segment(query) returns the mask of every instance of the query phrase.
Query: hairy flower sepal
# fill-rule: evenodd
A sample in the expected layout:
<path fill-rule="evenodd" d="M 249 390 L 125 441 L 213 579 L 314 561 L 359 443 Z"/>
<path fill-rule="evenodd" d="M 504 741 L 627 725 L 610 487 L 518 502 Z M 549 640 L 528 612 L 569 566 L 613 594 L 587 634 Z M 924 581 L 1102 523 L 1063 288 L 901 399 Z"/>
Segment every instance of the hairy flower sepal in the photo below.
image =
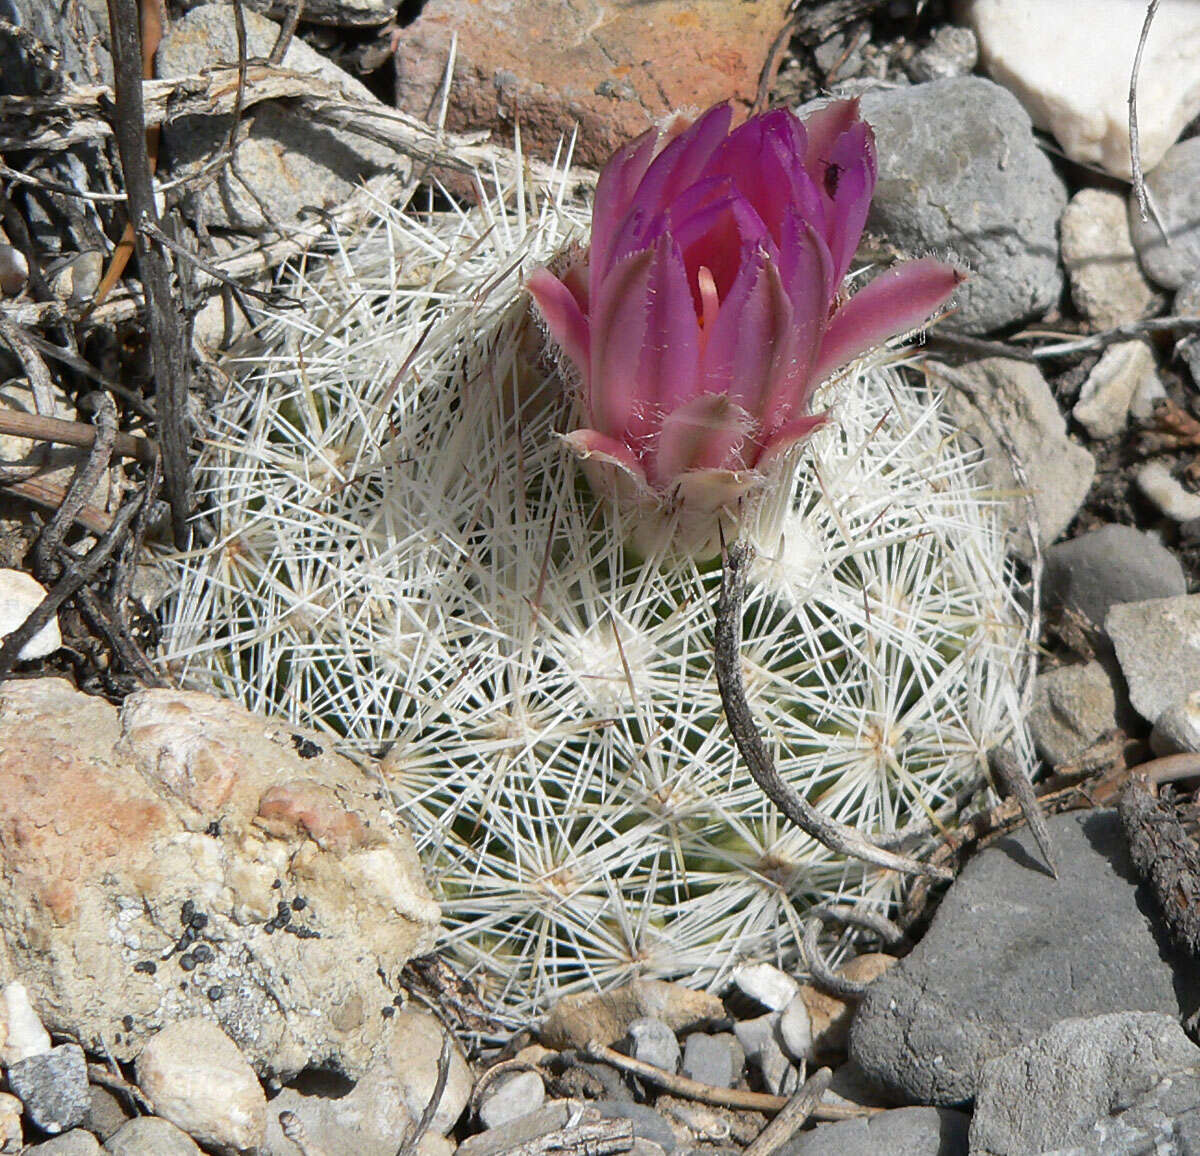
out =
<path fill-rule="evenodd" d="M 929 259 L 898 265 L 843 302 L 838 292 L 862 232 L 876 178 L 875 141 L 854 100 L 828 104 L 802 121 L 780 109 L 730 130 L 731 110 L 719 105 L 689 125 L 677 119 L 663 136 L 652 131 L 617 152 L 600 175 L 595 198 L 590 248 L 559 277 L 538 269 L 527 283 L 553 337 L 578 378 L 583 426 L 567 436 L 596 491 L 616 497 L 630 515 L 633 536 L 659 544 L 667 533 L 674 548 L 700 555 L 715 550 L 721 512 L 734 514 L 781 464 L 781 454 L 810 434 L 824 419 L 809 412 L 814 389 L 832 372 L 887 338 L 918 328 L 945 301 L 961 278 L 950 266 Z"/>

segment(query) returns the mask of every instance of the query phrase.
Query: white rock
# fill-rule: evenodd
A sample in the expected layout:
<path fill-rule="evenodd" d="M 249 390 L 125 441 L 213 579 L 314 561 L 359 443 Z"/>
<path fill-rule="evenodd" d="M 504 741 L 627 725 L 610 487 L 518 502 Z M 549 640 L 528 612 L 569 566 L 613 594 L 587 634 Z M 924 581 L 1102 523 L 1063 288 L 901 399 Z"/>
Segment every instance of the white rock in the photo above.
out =
<path fill-rule="evenodd" d="M 21 1119 L 23 1106 L 18 1098 L 6 1093 L 0 1093 L 0 1153 L 5 1154 L 22 1152 L 23 1144 Z"/>
<path fill-rule="evenodd" d="M 6 985 L 0 993 L 0 1066 L 7 1067 L 32 1056 L 49 1053 L 52 1049 L 52 1041 L 30 1001 L 25 985 L 14 981 Z"/>
<path fill-rule="evenodd" d="M 1200 495 L 1187 491 L 1178 480 L 1173 477 L 1168 467 L 1160 462 L 1150 462 L 1143 466 L 1137 475 L 1137 482 L 1144 495 L 1166 516 L 1178 522 L 1189 521 L 1200 517 Z"/>
<path fill-rule="evenodd" d="M 1137 320 L 1156 311 L 1163 299 L 1145 277 L 1139 264 L 1131 235 L 1126 198 L 1116 192 L 1086 187 L 1071 199 L 1060 219 L 1060 242 L 1062 258 L 1070 283 L 1073 302 L 1095 327 L 1105 329 Z"/>
<path fill-rule="evenodd" d="M 0 568 L 0 638 L 18 628 L 48 593 L 34 578 L 22 571 Z M 22 661 L 43 657 L 52 653 L 63 644 L 57 618 L 53 617 L 20 651 L 19 656 Z"/>
<path fill-rule="evenodd" d="M 266 1098 L 255 1073 L 229 1037 L 210 1019 L 192 1018 L 169 1025 L 152 1038 L 134 1062 L 138 1085 L 154 1105 L 156 1114 L 170 1121 L 201 1144 L 225 1152 L 235 1152 L 260 1145 L 266 1126 Z"/>
<path fill-rule="evenodd" d="M 968 0 L 960 6 L 960 19 L 977 33 L 982 63 L 990 76 L 1015 94 L 1038 126 L 1051 131 L 1070 159 L 1102 167 L 1120 178 L 1130 177 L 1127 93 L 1133 59 L 1146 11 L 1145 0 Z M 1200 6 L 1192 0 L 1162 0 L 1147 40 L 1139 75 L 1138 116 L 1142 168 L 1151 170 L 1200 109 Z"/>
<path fill-rule="evenodd" d="M 740 965 L 733 973 L 733 981 L 742 992 L 773 1011 L 783 1011 L 800 991 L 800 982 L 772 965 L 764 963 Z"/>
<path fill-rule="evenodd" d="M 813 1025 L 807 1004 L 802 994 L 797 994 L 783 1011 L 778 1024 L 778 1032 L 783 1045 L 792 1060 L 798 1063 L 813 1059 Z"/>
<path fill-rule="evenodd" d="M 1149 416 L 1155 398 L 1165 396 L 1165 391 L 1157 374 L 1153 353 L 1147 341 L 1137 340 L 1116 344 L 1106 349 L 1083 385 L 1079 398 L 1072 411 L 1073 415 L 1094 439 L 1101 440 L 1115 436 L 1124 430 L 1131 409 L 1136 408 L 1141 416 Z"/>

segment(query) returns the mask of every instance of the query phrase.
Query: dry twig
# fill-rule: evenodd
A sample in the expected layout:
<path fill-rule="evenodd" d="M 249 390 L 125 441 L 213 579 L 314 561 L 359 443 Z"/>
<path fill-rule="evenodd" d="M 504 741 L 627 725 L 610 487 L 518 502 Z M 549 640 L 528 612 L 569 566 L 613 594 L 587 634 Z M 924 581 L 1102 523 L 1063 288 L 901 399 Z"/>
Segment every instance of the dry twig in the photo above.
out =
<path fill-rule="evenodd" d="M 1139 38 L 1131 73 L 1128 97 L 1130 151 L 1132 182 L 1140 216 L 1143 221 L 1147 220 L 1150 211 L 1141 160 L 1137 113 L 1137 84 L 1144 50 L 1152 23 L 1160 0 L 1149 0 L 1145 17 Z M 1166 240 L 1166 235 L 1156 215 L 1155 221 Z"/>
<path fill-rule="evenodd" d="M 830 819 L 805 801 L 783 780 L 759 734 L 745 694 L 740 655 L 746 567 L 753 553 L 747 542 L 734 542 L 726 552 L 714 631 L 714 666 L 724 711 L 736 745 L 758 786 L 793 825 L 831 850 L 891 870 L 950 882 L 954 875 L 944 869 L 883 849 L 854 829 Z"/>
<path fill-rule="evenodd" d="M 589 1057 L 603 1062 L 681 1097 L 716 1106 L 774 1113 L 784 1110 L 788 1103 L 788 1098 L 744 1090 L 717 1087 L 674 1074 L 616 1051 L 593 1040 L 581 1050 Z M 820 1104 L 813 1109 L 812 1116 L 825 1120 L 839 1120 L 874 1114 L 878 1109 L 827 1104 Z"/>
<path fill-rule="evenodd" d="M 766 1126 L 753 1142 L 744 1149 L 743 1156 L 770 1156 L 789 1141 L 806 1121 L 813 1115 L 831 1082 L 833 1074 L 831 1068 L 821 1068 L 816 1071 L 791 1098 L 780 1112 Z"/>

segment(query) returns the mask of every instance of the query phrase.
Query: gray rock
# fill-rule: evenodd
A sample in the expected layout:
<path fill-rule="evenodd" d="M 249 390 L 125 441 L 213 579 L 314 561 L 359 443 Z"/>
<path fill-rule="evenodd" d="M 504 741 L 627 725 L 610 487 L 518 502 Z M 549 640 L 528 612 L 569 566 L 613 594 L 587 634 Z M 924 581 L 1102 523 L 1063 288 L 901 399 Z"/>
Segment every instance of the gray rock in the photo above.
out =
<path fill-rule="evenodd" d="M 1027 1156 L 1030 1152 L 1069 1151 L 1074 1156 L 1125 1156 L 1153 1152 L 1191 1153 L 1200 1139 L 1200 1052 L 1172 1017 L 1153 1013 L 1122 1012 L 1086 1018 L 1067 1018 L 1042 1035 L 983 1065 L 970 1136 L 972 1156 Z"/>
<path fill-rule="evenodd" d="M 636 1059 L 672 1073 L 678 1072 L 681 1053 L 674 1031 L 663 1021 L 654 1017 L 643 1017 L 631 1022 L 628 1033 L 632 1041 L 632 1054 Z"/>
<path fill-rule="evenodd" d="M 348 131 L 320 126 L 279 102 L 268 102 L 246 112 L 247 135 L 238 148 L 238 168 L 260 199 L 256 201 L 226 165 L 217 181 L 204 184 L 199 206 L 209 224 L 254 231 L 267 225 L 259 201 L 265 203 L 278 223 L 287 225 L 307 206 L 330 207 L 346 199 L 362 178 L 396 167 L 398 157 L 395 151 Z M 205 4 L 172 23 L 157 53 L 158 74 L 165 79 L 188 75 L 219 62 L 237 62 L 237 48 L 231 7 L 222 4 Z M 163 127 L 163 140 L 174 173 L 207 162 L 229 136 L 229 117 L 180 117 Z M 337 88 L 348 100 L 379 104 L 369 90 L 296 37 L 284 57 L 283 68 L 315 74 Z M 252 11 L 244 13 L 249 56 L 267 56 L 280 30 L 276 24 Z"/>
<path fill-rule="evenodd" d="M 107 1089 L 92 1083 L 89 1087 L 90 1108 L 85 1125 L 88 1130 L 104 1142 L 130 1119 L 134 1113 L 125 1101 Z"/>
<path fill-rule="evenodd" d="M 90 1107 L 86 1061 L 82 1050 L 77 1044 L 64 1044 L 44 1053 L 28 1057 L 10 1065 L 7 1070 L 9 1089 L 23 1102 L 27 1119 L 49 1134 L 57 1134 L 76 1127 L 86 1119 Z"/>
<path fill-rule="evenodd" d="M 674 1152 L 677 1146 L 677 1140 L 674 1131 L 663 1115 L 646 1105 L 622 1101 L 598 1100 L 593 1105 L 603 1119 L 628 1119 L 632 1124 L 635 1137 L 644 1139 L 661 1146 L 668 1155 Z"/>
<path fill-rule="evenodd" d="M 1128 684 L 1132 705 L 1146 721 L 1154 722 L 1167 709 L 1200 687 L 1200 594 L 1124 603 L 1113 607 L 1105 620 L 1105 628 L 1114 645 L 1121 670 Z"/>
<path fill-rule="evenodd" d="M 1047 819 L 1060 878 L 1048 877 L 1028 831 L 997 841 L 969 862 L 946 896 L 930 928 L 915 950 L 869 988 L 851 1028 L 850 1052 L 868 1076 L 909 1101 L 956 1107 L 974 1096 L 983 1063 L 1035 1037 L 1065 1017 L 1131 1010 L 1155 1011 L 1174 1016 L 1200 1002 L 1200 973 L 1159 938 L 1148 893 L 1136 884 L 1115 810 L 1057 815 Z"/>
<path fill-rule="evenodd" d="M 1108 673 L 1100 662 L 1095 661 L 1084 664 L 1060 667 L 1037 676 L 1028 724 L 1039 756 L 1054 766 L 1076 759 L 1106 732 L 1117 726 L 1115 693 Z"/>
<path fill-rule="evenodd" d="M 24 1149 L 24 1156 L 102 1156 L 103 1150 L 99 1142 L 91 1132 L 80 1129 L 74 1129 L 40 1144 L 30 1146 Z"/>
<path fill-rule="evenodd" d="M 929 1107 L 910 1107 L 891 1110 L 871 1116 L 819 1125 L 812 1132 L 801 1132 L 779 1150 L 777 1156 L 881 1156 L 967 1156 L 969 1117 L 964 1113 L 948 1109 Z"/>
<path fill-rule="evenodd" d="M 1187 590 L 1186 580 L 1180 560 L 1152 534 L 1124 525 L 1110 524 L 1048 548 L 1044 553 L 1043 605 L 1048 613 L 1055 614 L 1066 610 L 1101 629 L 1109 612 L 1117 604 L 1183 595 Z"/>
<path fill-rule="evenodd" d="M 478 1113 L 480 1121 L 487 1129 L 508 1123 L 540 1108 L 545 1101 L 545 1087 L 541 1075 L 535 1070 L 525 1070 L 504 1075 L 491 1084 L 479 1103 Z"/>
<path fill-rule="evenodd" d="M 903 253 L 936 253 L 963 263 L 971 275 L 957 293 L 958 311 L 944 322 L 947 328 L 969 333 L 982 333 L 1042 314 L 1056 302 L 1063 284 L 1058 262 L 1057 223 L 1067 199 L 1064 185 L 1033 137 L 1030 119 L 1013 96 L 999 86 L 979 77 L 960 77 L 899 89 L 869 91 L 862 96 L 862 113 L 876 131 L 879 177 L 867 228 Z"/>
<path fill-rule="evenodd" d="M 787 1095 L 798 1086 L 798 1073 L 782 1044 L 778 1029 L 781 1012 L 772 1012 L 756 1018 L 735 1022 L 734 1034 L 741 1045 L 750 1064 L 758 1070 L 766 1087 L 772 1094 Z"/>
<path fill-rule="evenodd" d="M 1066 422 L 1044 378 L 1036 365 L 1005 358 L 989 358 L 961 366 L 952 377 L 957 387 L 947 395 L 947 410 L 964 432 L 984 446 L 987 479 L 999 493 L 1021 493 L 1007 455 L 992 429 L 1004 430 L 1027 471 L 1038 516 L 1041 545 L 1046 546 L 1059 536 L 1080 508 L 1094 477 L 1095 464 L 1090 453 L 1067 436 Z M 1006 505 L 1005 519 L 1012 532 L 1012 548 L 1026 558 L 1031 553 L 1025 498 L 1017 496 Z"/>
<path fill-rule="evenodd" d="M 1192 278 L 1187 281 L 1175 295 L 1172 312 L 1177 316 L 1192 318 L 1200 317 L 1200 278 Z M 1200 337 L 1191 334 L 1177 343 L 1177 351 L 1187 365 L 1194 383 L 1200 383 Z"/>
<path fill-rule="evenodd" d="M 344 28 L 367 28 L 379 26 L 396 16 L 396 0 L 306 0 L 303 12 L 304 22 Z M 253 11 L 279 19 L 284 19 L 290 10 L 285 0 L 246 0 L 246 6 Z M 187 9 L 197 6 L 197 0 L 184 0 L 180 7 Z M 201 4 L 210 0 L 199 0 Z"/>
<path fill-rule="evenodd" d="M 1146 174 L 1146 190 L 1170 242 L 1168 246 L 1153 219 L 1142 222 L 1135 197 L 1131 194 L 1128 199 L 1130 232 L 1143 269 L 1152 280 L 1169 289 L 1177 289 L 1200 274 L 1200 138 L 1192 138 L 1173 145 L 1159 164 Z"/>
<path fill-rule="evenodd" d="M 740 1074 L 745 1055 L 735 1037 L 730 1033 L 711 1034 L 695 1032 L 685 1038 L 682 1061 L 682 1074 L 699 1082 L 722 1088 L 731 1088 Z"/>
<path fill-rule="evenodd" d="M 1138 263 L 1131 236 L 1125 197 L 1109 190 L 1085 188 L 1074 196 L 1063 212 L 1060 223 L 1060 245 L 1074 303 L 1083 315 L 1098 329 L 1114 327 L 1155 313 L 1163 298 L 1145 278 Z"/>
<path fill-rule="evenodd" d="M 1116 344 L 1107 348 L 1086 379 L 1071 414 L 1094 440 L 1102 440 L 1113 437 L 1124 431 L 1130 413 L 1143 421 L 1151 416 L 1156 402 L 1166 397 L 1165 389 L 1158 375 L 1153 353 L 1147 340 L 1136 340 Z"/>
<path fill-rule="evenodd" d="M 189 1136 L 174 1125 L 159 1117 L 137 1117 L 128 1122 L 106 1142 L 105 1147 L 110 1156 L 203 1156 L 201 1150 Z"/>
<path fill-rule="evenodd" d="M 908 74 L 913 81 L 919 83 L 969 75 L 977 65 L 979 45 L 975 33 L 969 28 L 951 25 L 944 25 L 936 30 L 930 44 L 918 51 L 907 67 Z"/>
<path fill-rule="evenodd" d="M 458 1146 L 456 1156 L 494 1156 L 563 1128 L 574 1117 L 600 1119 L 595 1107 L 584 1108 L 578 1100 L 557 1100 L 512 1122 L 470 1136 Z M 597 1101 L 597 1105 L 614 1103 L 611 1101 Z"/>
<path fill-rule="evenodd" d="M 1151 749 L 1158 755 L 1200 751 L 1200 691 L 1194 691 L 1167 708 L 1157 718 L 1150 736 Z"/>

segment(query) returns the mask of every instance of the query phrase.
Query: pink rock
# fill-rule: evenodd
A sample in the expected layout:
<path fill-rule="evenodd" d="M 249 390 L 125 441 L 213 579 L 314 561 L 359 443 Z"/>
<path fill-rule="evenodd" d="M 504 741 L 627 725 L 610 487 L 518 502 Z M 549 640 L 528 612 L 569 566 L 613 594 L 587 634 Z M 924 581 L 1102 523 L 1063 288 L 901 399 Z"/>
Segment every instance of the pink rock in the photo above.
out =
<path fill-rule="evenodd" d="M 453 36 L 457 34 L 457 53 L 445 127 L 458 131 L 489 129 L 509 141 L 514 117 L 519 115 L 523 147 L 529 154 L 548 159 L 578 125 L 575 163 L 598 168 L 619 145 L 644 131 L 653 121 L 678 108 L 700 109 L 730 98 L 744 115 L 755 98 L 759 74 L 773 40 L 786 19 L 787 0 L 758 0 L 754 3 L 715 3 L 698 0 L 662 0 L 650 5 L 608 0 L 577 6 L 551 0 L 428 0 L 417 20 L 395 37 L 398 106 L 421 118 L 435 111 Z"/>

